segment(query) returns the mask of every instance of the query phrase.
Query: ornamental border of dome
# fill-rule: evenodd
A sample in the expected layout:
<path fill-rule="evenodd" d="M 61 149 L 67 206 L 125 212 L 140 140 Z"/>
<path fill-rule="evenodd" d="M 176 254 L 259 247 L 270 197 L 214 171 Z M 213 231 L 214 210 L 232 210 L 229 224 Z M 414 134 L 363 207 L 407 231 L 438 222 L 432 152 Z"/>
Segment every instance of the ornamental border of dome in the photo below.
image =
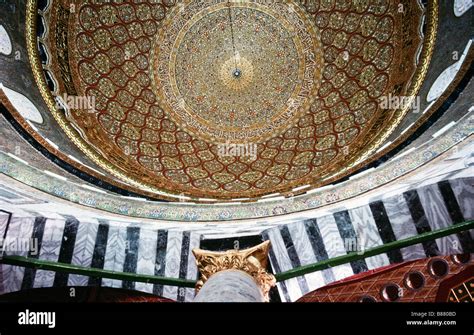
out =
<path fill-rule="evenodd" d="M 290 215 L 303 214 L 308 211 L 319 210 L 329 205 L 334 205 L 341 201 L 346 201 L 376 189 L 399 178 L 409 174 L 427 163 L 438 161 L 449 154 L 456 145 L 466 146 L 473 135 L 472 123 L 474 116 L 471 112 L 463 120 L 437 139 L 432 143 L 426 143 L 415 155 L 407 155 L 391 163 L 381 171 L 355 179 L 348 185 L 341 186 L 346 189 L 322 190 L 317 194 L 303 195 L 293 202 L 287 202 L 275 201 L 263 203 L 248 203 L 243 205 L 221 206 L 215 206 L 192 204 L 160 204 L 136 200 L 132 203 L 128 200 L 109 194 L 104 194 L 78 187 L 71 188 L 71 182 L 52 178 L 45 174 L 37 167 L 25 164 L 7 155 L 0 150 L 0 157 L 4 160 L 0 166 L 0 172 L 10 178 L 24 185 L 44 194 L 45 199 L 57 199 L 57 201 L 66 203 L 71 202 L 75 205 L 82 206 L 93 211 L 106 212 L 122 216 L 161 222 L 175 222 L 184 224 L 217 222 L 221 224 L 230 223 L 241 223 L 246 224 L 250 220 L 266 220 L 270 217 L 280 217 L 280 222 Z M 0 90 L 0 98 L 4 98 L 2 93 Z"/>
<path fill-rule="evenodd" d="M 111 178 L 105 177 L 91 171 L 87 172 L 97 178 L 105 180 L 121 188 L 153 198 L 160 200 L 177 201 L 176 195 L 148 184 L 129 176 L 103 157 L 87 143 L 69 123 L 65 116 L 56 109 L 56 103 L 53 96 L 46 83 L 43 73 L 43 68 L 39 58 L 37 47 L 37 23 L 36 19 L 37 13 L 37 0 L 28 0 L 26 7 L 26 40 L 28 55 L 34 79 L 46 105 L 63 131 L 74 144 L 93 162 L 119 180 L 115 181 Z M 419 91 L 426 75 L 432 56 L 436 39 L 438 24 L 438 0 L 429 1 L 425 11 L 426 21 L 426 31 L 422 45 L 419 65 L 416 70 L 407 95 L 413 96 Z M 398 139 L 386 148 L 369 157 L 390 135 L 403 119 L 409 109 L 409 105 L 404 111 L 397 110 L 398 114 L 395 121 L 390 124 L 387 131 L 366 149 L 365 155 L 352 163 L 351 167 L 346 167 L 333 176 L 324 179 L 326 184 L 333 182 L 361 168 L 360 164 L 367 164 L 379 158 L 391 150 L 400 143 Z M 38 134 L 18 115 L 13 115 L 29 134 L 43 143 L 42 137 Z M 54 153 L 58 151 L 48 144 L 44 147 L 49 151 Z M 65 161 L 74 166 L 78 166 L 77 163 L 64 156 Z M 232 202 L 232 199 L 215 199 L 219 203 Z M 194 198 L 190 200 L 184 200 L 183 204 L 192 201 L 202 203 L 207 203 Z M 414 132 L 421 124 L 402 135 L 408 136 Z M 429 117 L 435 110 L 425 113 L 424 118 Z M 305 189 L 307 191 L 314 188 L 313 184 L 309 183 L 312 187 Z M 262 196 L 251 199 L 251 201 L 256 201 Z M 182 191 L 181 195 L 189 195 Z"/>

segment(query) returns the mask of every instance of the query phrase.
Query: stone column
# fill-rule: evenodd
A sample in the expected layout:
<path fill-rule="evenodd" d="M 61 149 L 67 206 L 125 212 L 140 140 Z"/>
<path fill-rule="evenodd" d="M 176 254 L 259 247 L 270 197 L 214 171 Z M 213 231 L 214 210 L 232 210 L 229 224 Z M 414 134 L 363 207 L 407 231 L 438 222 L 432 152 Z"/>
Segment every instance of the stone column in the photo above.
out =
<path fill-rule="evenodd" d="M 223 270 L 211 276 L 208 281 L 204 284 L 195 298 L 193 302 L 264 302 L 264 298 L 262 293 L 254 278 L 245 272 L 238 270 Z"/>
<path fill-rule="evenodd" d="M 269 301 L 268 291 L 276 284 L 275 277 L 271 274 L 267 273 L 266 269 L 268 264 L 268 253 L 270 246 L 270 241 L 265 242 L 252 248 L 241 250 L 230 250 L 223 252 L 215 252 L 198 249 L 194 249 L 193 252 L 201 277 L 196 286 L 197 294 L 194 302 L 265 302 Z"/>

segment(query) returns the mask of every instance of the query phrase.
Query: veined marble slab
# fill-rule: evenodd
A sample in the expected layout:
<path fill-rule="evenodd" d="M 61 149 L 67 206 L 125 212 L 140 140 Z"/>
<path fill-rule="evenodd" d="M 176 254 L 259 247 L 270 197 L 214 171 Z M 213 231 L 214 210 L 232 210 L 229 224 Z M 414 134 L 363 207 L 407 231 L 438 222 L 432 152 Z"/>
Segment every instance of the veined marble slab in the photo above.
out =
<path fill-rule="evenodd" d="M 52 262 L 56 262 L 58 261 L 65 223 L 65 220 L 58 220 L 48 219 L 45 224 L 39 257 L 38 259 Z M 53 286 L 55 276 L 56 272 L 37 269 L 35 277 L 33 288 L 45 287 L 49 287 Z"/>
<path fill-rule="evenodd" d="M 369 206 L 363 206 L 348 211 L 356 233 L 358 243 L 360 243 L 361 251 L 369 249 L 378 246 L 383 245 L 383 243 L 371 212 Z M 385 266 L 391 264 L 386 254 L 382 254 L 374 256 L 365 259 L 369 270 Z"/>
<path fill-rule="evenodd" d="M 418 188 L 417 190 L 430 226 L 432 230 L 442 229 L 452 225 L 453 223 L 444 203 L 442 196 L 436 184 Z M 462 252 L 460 241 L 456 235 L 452 235 L 436 240 L 436 242 L 441 253 L 441 254 L 448 255 Z"/>
<path fill-rule="evenodd" d="M 296 223 L 290 224 L 289 223 L 288 228 L 290 233 L 294 244 L 295 250 L 299 257 L 299 260 L 302 266 L 316 263 L 319 260 L 317 260 L 312 247 L 304 226 L 303 222 Z M 304 276 L 310 291 L 314 290 L 326 285 L 326 282 L 321 271 L 310 273 Z"/>
<path fill-rule="evenodd" d="M 198 280 L 198 271 L 195 258 L 192 252 L 193 249 L 199 248 L 201 239 L 200 233 L 194 232 L 190 232 L 190 239 L 189 250 L 187 258 L 187 268 L 186 279 L 194 280 Z M 186 291 L 185 301 L 193 301 L 195 296 L 195 288 L 187 288 Z"/>
<path fill-rule="evenodd" d="M 72 259 L 71 264 L 80 266 L 85 267 L 89 267 L 91 266 L 94 249 L 98 228 L 98 223 L 80 222 L 77 233 L 76 238 L 74 250 Z M 68 285 L 73 286 L 87 286 L 88 284 L 89 277 L 81 275 L 74 274 L 70 274 L 68 280 Z"/>
<path fill-rule="evenodd" d="M 5 212 L 1 212 L 0 210 L 0 239 L 3 240 L 5 232 L 6 232 L 7 226 L 10 216 L 10 214 Z"/>
<path fill-rule="evenodd" d="M 155 230 L 142 229 L 140 233 L 140 242 L 138 252 L 137 269 L 137 273 L 147 275 L 155 275 L 156 255 L 157 235 L 157 231 Z M 149 293 L 153 293 L 153 284 L 150 284 L 137 282 L 135 288 L 136 290 L 145 292 Z"/>
<path fill-rule="evenodd" d="M 168 231 L 167 249 L 166 254 L 165 273 L 165 277 L 174 278 L 179 278 L 180 264 L 181 256 L 181 252 L 183 233 L 179 231 Z M 178 295 L 178 288 L 174 286 L 165 286 L 163 290 L 163 296 L 171 299 L 176 300 Z"/>
<path fill-rule="evenodd" d="M 271 242 L 271 248 L 277 257 L 278 266 L 280 271 L 283 272 L 289 270 L 293 268 L 284 243 L 281 236 L 278 228 L 274 228 L 267 231 L 268 236 Z M 287 280 L 285 282 L 287 293 L 292 302 L 293 301 L 302 295 L 300 287 L 296 278 L 291 279 Z M 274 266 L 274 264 L 271 265 Z"/>
<path fill-rule="evenodd" d="M 317 219 L 317 224 L 321 233 L 322 238 L 329 258 L 332 258 L 346 254 L 346 251 L 344 247 L 344 242 L 341 237 L 335 221 L 333 215 L 327 215 Z M 332 268 L 332 272 L 334 273 L 335 281 L 340 280 L 353 275 L 354 273 L 352 269 L 350 264 L 344 264 Z"/>
<path fill-rule="evenodd" d="M 126 229 L 112 225 L 109 228 L 108 238 L 106 251 L 104 265 L 103 269 L 119 272 L 123 272 L 123 268 L 125 260 L 126 238 Z M 102 285 L 104 286 L 118 288 L 122 288 L 122 281 L 108 278 L 102 278 Z"/>
<path fill-rule="evenodd" d="M 24 275 L 25 268 L 17 266 L 8 265 L 4 264 L 0 264 L 0 270 L 2 273 L 2 281 L 0 284 L 0 293 L 4 294 L 11 292 L 20 291 Z M 18 217 L 13 214 L 7 234 L 7 239 L 31 239 L 32 235 L 35 218 L 29 217 Z M 28 250 L 19 250 L 15 252 L 10 251 L 6 253 L 7 255 L 28 256 Z"/>

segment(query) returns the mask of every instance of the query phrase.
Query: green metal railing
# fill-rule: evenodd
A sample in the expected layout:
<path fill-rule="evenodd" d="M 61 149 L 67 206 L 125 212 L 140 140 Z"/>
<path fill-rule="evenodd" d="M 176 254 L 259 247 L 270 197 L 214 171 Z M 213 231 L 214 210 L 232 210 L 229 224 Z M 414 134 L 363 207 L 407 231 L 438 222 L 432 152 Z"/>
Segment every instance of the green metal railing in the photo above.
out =
<path fill-rule="evenodd" d="M 470 221 L 457 224 L 441 229 L 420 234 L 406 239 L 395 241 L 360 252 L 355 252 L 325 260 L 314 264 L 303 266 L 284 272 L 275 275 L 277 281 L 282 281 L 317 271 L 378 255 L 387 252 L 447 236 L 469 230 L 474 228 L 474 221 Z M 195 287 L 196 281 L 183 279 L 160 277 L 155 276 L 112 271 L 101 269 L 81 267 L 76 265 L 40 260 L 26 257 L 16 256 L 4 256 L 0 261 L 0 263 L 31 268 L 67 273 L 83 275 L 92 277 L 107 278 L 128 281 L 184 287 Z"/>
<path fill-rule="evenodd" d="M 282 281 L 309 273 L 326 269 L 332 267 L 344 264 L 388 252 L 392 250 L 399 249 L 413 245 L 436 239 L 472 229 L 474 229 L 474 221 L 470 221 L 458 224 L 457 224 L 441 229 L 424 233 L 401 240 L 390 242 L 383 245 L 372 248 L 359 253 L 355 252 L 322 261 L 317 263 L 299 267 L 285 272 L 280 273 L 275 275 L 277 281 Z"/>
<path fill-rule="evenodd" d="M 0 261 L 0 263 L 12 265 L 39 269 L 66 273 L 83 275 L 92 277 L 107 278 L 128 281 L 175 286 L 195 288 L 196 281 L 176 278 L 170 278 L 139 274 L 122 272 L 118 272 L 94 268 L 88 268 L 70 264 L 47 261 L 24 257 L 18 256 L 4 256 Z"/>

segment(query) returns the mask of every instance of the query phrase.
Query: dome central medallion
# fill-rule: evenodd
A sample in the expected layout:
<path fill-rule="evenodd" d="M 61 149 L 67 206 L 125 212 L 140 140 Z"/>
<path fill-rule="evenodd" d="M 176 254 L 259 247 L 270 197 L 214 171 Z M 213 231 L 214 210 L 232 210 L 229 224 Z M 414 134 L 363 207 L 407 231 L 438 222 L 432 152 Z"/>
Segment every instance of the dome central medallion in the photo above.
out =
<path fill-rule="evenodd" d="M 319 88 L 323 63 L 319 32 L 306 13 L 295 4 L 284 2 L 217 2 L 191 0 L 184 2 L 170 13 L 155 40 L 151 70 L 154 88 L 160 105 L 166 113 L 179 127 L 197 137 L 214 143 L 233 142 L 262 142 L 283 132 L 295 124 L 302 115 L 307 112 Z"/>

